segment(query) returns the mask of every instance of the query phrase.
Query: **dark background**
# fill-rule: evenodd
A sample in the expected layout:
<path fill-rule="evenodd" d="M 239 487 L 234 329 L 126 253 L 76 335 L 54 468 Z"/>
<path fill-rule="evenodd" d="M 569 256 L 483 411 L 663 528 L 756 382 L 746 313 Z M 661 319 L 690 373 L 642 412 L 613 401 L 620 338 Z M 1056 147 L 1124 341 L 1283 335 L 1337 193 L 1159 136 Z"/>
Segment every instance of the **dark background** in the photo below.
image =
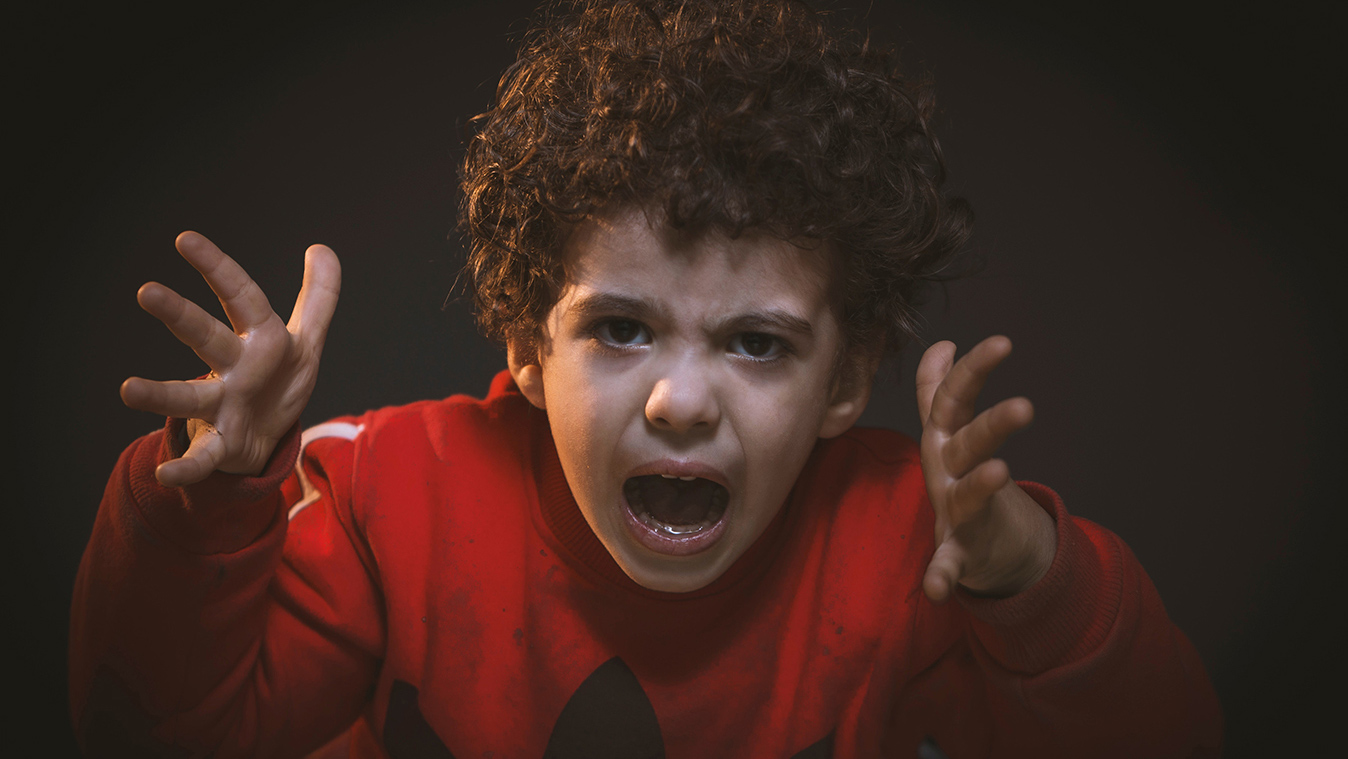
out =
<path fill-rule="evenodd" d="M 949 337 L 966 349 L 987 333 L 1010 334 L 1017 352 L 989 386 L 989 398 L 1025 393 L 1037 403 L 1037 422 L 1008 446 L 1012 473 L 1057 487 L 1073 511 L 1121 533 L 1153 577 L 1174 620 L 1197 645 L 1226 708 L 1228 756 L 1317 756 L 1336 748 L 1345 670 L 1343 509 L 1344 346 L 1337 263 L 1345 248 L 1340 218 L 1343 69 L 1331 52 L 1344 27 L 1328 3 L 1261 4 L 990 2 L 929 1 L 838 5 L 847 17 L 868 17 L 876 39 L 900 44 L 907 65 L 935 75 L 952 189 L 971 198 L 980 219 L 970 253 L 986 267 L 929 301 L 927 342 Z M 13 18 L 6 62 L 8 113 L 4 242 L 8 396 L 19 423 L 12 440 L 6 623 L 16 664 L 12 737 L 38 735 L 53 757 L 75 753 L 65 705 L 65 646 L 71 585 L 104 481 L 122 447 L 160 422 L 120 406 L 116 387 L 128 375 L 182 379 L 201 373 L 199 361 L 134 304 L 135 289 L 154 278 L 219 311 L 199 278 L 171 249 L 179 230 L 201 230 L 252 272 L 284 317 L 298 289 L 305 246 L 324 241 L 343 258 L 344 289 L 306 421 L 455 392 L 482 393 L 505 357 L 476 334 L 464 304 L 447 300 L 463 251 L 453 230 L 463 121 L 484 108 L 532 9 L 532 2 L 384 4 L 378 11 L 325 1 L 262 10 L 222 4 L 188 4 L 168 12 L 68 5 Z M 911 381 L 917 350 L 884 375 L 866 422 L 917 432 Z"/>

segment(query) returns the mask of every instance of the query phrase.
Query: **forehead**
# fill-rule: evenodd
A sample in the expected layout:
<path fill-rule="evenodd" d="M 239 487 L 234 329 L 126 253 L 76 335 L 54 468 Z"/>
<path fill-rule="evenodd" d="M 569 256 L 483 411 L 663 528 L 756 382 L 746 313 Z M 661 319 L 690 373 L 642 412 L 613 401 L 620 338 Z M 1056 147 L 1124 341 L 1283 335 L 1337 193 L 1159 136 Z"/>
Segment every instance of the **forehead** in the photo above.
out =
<path fill-rule="evenodd" d="M 612 292 L 636 297 L 655 298 L 673 305 L 691 307 L 698 304 L 714 310 L 774 306 L 809 311 L 834 311 L 840 308 L 830 247 L 823 244 L 805 248 L 752 229 L 734 238 L 716 231 L 692 233 L 669 228 L 636 209 L 582 221 L 571 233 L 564 248 L 565 287 L 558 305 L 597 292 Z"/>

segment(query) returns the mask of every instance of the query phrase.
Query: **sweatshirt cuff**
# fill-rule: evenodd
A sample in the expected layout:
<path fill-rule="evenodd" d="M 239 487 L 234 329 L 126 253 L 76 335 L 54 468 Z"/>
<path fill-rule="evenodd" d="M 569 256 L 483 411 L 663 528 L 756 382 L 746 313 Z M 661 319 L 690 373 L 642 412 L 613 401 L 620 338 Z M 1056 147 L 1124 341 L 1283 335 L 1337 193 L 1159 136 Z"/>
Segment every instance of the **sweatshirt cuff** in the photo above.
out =
<path fill-rule="evenodd" d="M 154 471 L 158 464 L 182 456 L 186 450 L 185 419 L 168 418 L 158 445 L 143 447 L 141 465 L 132 467 L 131 482 L 132 494 L 143 518 L 156 533 L 189 553 L 204 555 L 234 553 L 254 543 L 274 526 L 284 509 L 279 487 L 293 471 L 300 451 L 300 432 L 298 422 L 281 438 L 262 472 L 255 476 L 231 474 L 217 471 L 201 482 L 181 488 L 166 488 L 155 479 Z"/>
<path fill-rule="evenodd" d="M 1086 656 L 1102 644 L 1116 616 L 1121 598 L 1121 578 L 1117 569 L 1111 573 L 1088 536 L 1067 513 L 1060 497 L 1052 489 L 1032 482 L 1017 483 L 1056 520 L 1057 544 L 1054 560 L 1046 574 L 1034 586 L 1006 599 L 979 598 L 961 589 L 956 592 L 961 604 L 972 615 L 972 630 L 986 652 L 1004 668 L 1022 674 L 1036 674 Z"/>

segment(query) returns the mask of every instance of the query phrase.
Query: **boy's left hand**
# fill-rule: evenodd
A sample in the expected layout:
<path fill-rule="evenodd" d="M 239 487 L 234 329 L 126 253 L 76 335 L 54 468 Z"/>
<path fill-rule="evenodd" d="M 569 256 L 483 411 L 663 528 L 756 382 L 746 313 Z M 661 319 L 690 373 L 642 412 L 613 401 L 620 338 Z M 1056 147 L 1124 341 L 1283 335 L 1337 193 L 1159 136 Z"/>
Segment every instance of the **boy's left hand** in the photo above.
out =
<path fill-rule="evenodd" d="M 976 415 L 973 406 L 989 374 L 1011 351 L 1011 341 L 1002 335 L 985 339 L 955 363 L 956 345 L 945 340 L 929 347 L 917 368 L 916 389 L 922 427 L 921 460 L 930 501 L 934 510 L 937 548 L 924 576 L 923 590 L 937 604 L 949 598 L 957 583 L 978 595 L 1008 597 L 1030 587 L 1046 573 L 1056 553 L 1056 528 L 1052 517 L 1011 479 L 1005 462 L 992 456 L 1011 434 L 1029 425 L 1034 411 L 1028 399 L 1011 397 Z"/>

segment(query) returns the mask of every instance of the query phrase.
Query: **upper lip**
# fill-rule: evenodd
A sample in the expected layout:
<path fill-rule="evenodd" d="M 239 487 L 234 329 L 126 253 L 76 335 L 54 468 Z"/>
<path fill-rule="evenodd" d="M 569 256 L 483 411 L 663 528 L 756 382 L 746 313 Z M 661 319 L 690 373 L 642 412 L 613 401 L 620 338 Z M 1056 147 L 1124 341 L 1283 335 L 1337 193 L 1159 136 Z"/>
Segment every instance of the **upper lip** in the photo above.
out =
<path fill-rule="evenodd" d="M 698 477 L 714 482 L 729 490 L 729 481 L 727 475 L 715 467 L 705 463 L 696 461 L 668 459 L 663 459 L 643 464 L 630 471 L 627 475 L 628 479 L 635 477 L 650 475 L 670 475 L 678 477 Z"/>

